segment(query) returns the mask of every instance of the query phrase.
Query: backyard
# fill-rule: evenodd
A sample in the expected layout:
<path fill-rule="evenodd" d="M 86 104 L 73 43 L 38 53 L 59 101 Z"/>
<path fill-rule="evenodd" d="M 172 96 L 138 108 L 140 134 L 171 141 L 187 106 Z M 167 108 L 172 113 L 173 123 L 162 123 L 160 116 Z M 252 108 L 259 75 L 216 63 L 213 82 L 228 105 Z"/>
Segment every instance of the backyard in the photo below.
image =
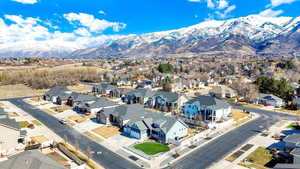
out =
<path fill-rule="evenodd" d="M 148 155 L 154 155 L 162 152 L 166 152 L 170 150 L 171 149 L 167 146 L 159 143 L 151 142 L 147 142 L 143 143 L 134 145 L 134 148 L 143 152 Z"/>

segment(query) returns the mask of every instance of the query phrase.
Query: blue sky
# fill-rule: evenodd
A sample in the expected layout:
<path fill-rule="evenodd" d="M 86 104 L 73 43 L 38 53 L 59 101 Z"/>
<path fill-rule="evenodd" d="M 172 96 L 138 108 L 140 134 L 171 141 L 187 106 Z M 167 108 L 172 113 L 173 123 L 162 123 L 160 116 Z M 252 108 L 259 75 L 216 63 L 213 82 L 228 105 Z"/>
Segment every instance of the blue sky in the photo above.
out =
<path fill-rule="evenodd" d="M 40 40 L 65 36 L 62 38 L 75 38 L 70 36 L 92 37 L 108 35 L 121 35 L 135 33 L 137 34 L 181 28 L 196 24 L 202 21 L 214 19 L 221 20 L 245 16 L 253 14 L 259 14 L 265 16 L 288 16 L 295 17 L 300 15 L 300 0 L 0 0 L 0 33 L 12 34 L 12 40 L 8 37 L 0 37 L 0 44 L 5 43 L 4 39 L 11 43 L 17 41 L 22 35 L 16 27 L 19 27 L 22 32 L 24 27 L 28 28 L 27 33 L 31 31 L 36 31 L 35 37 L 25 37 L 31 40 Z M 57 34 L 53 35 L 54 31 Z"/>

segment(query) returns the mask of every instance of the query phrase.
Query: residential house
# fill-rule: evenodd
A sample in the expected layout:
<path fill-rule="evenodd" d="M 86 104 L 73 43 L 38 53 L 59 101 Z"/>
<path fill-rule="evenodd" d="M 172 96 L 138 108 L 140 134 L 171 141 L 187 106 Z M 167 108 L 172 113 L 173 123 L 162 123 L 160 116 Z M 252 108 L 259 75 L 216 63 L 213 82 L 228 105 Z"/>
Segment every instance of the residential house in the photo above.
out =
<path fill-rule="evenodd" d="M 137 84 L 137 88 L 150 88 L 148 89 L 152 88 L 152 84 L 153 86 L 152 81 L 144 81 L 142 82 L 141 82 Z"/>
<path fill-rule="evenodd" d="M 52 103 L 60 104 L 60 105 L 64 102 L 66 102 L 69 97 L 70 97 L 72 93 L 73 92 L 68 89 L 69 88 L 61 87 L 54 87 L 44 94 L 43 98 L 45 99 L 43 100 L 54 102 Z"/>
<path fill-rule="evenodd" d="M 222 98 L 232 98 L 237 96 L 237 92 L 231 88 L 223 85 L 219 86 L 217 86 L 212 89 L 209 91 L 210 95 L 221 99 Z"/>
<path fill-rule="evenodd" d="M 181 107 L 182 107 L 185 102 L 188 101 L 188 100 L 185 95 L 181 94 L 173 93 L 174 92 L 157 91 L 159 92 L 155 92 L 155 93 L 153 96 L 149 97 L 148 98 L 145 104 L 145 107 L 153 108 L 156 109 L 169 112 L 177 110 Z"/>
<path fill-rule="evenodd" d="M 139 88 L 141 89 L 137 89 L 126 93 L 125 94 L 122 98 L 122 100 L 124 103 L 131 104 L 139 103 L 142 104 L 147 103 L 145 102 L 149 99 L 148 98 L 153 96 L 155 92 L 151 91 L 150 89 L 144 88 Z"/>
<path fill-rule="evenodd" d="M 127 79 L 118 79 L 113 82 L 118 86 L 131 86 L 132 85 L 131 81 L 130 81 Z"/>
<path fill-rule="evenodd" d="M 182 112 L 182 116 L 186 118 L 198 119 L 203 121 L 206 122 L 213 122 L 220 121 L 220 120 L 228 118 L 228 117 L 231 112 L 231 106 L 227 102 L 223 101 L 211 96 L 200 96 L 187 102 L 183 107 Z"/>
<path fill-rule="evenodd" d="M 276 107 L 280 107 L 283 106 L 284 102 L 282 101 L 284 100 L 274 95 L 270 94 L 260 94 L 259 98 L 258 99 L 258 104 L 268 105 Z"/>
<path fill-rule="evenodd" d="M 43 154 L 37 150 L 32 150 L 34 151 L 25 151 L 10 157 L 6 160 L 2 162 L 0 162 L 0 168 L 3 169 L 68 169 L 68 167 L 66 167 L 54 160 Z"/>
<path fill-rule="evenodd" d="M 109 97 L 114 98 L 122 98 L 124 96 L 126 96 L 124 95 L 130 91 L 131 90 L 124 88 L 117 88 L 115 89 L 110 91 L 109 96 Z"/>
<path fill-rule="evenodd" d="M 283 141 L 285 144 L 285 149 L 289 151 L 290 152 L 289 155 L 291 156 L 292 162 L 293 163 L 279 163 L 273 168 L 280 169 L 299 169 L 300 167 L 300 134 L 291 134 L 293 135 L 289 135 L 283 139 Z M 288 161 L 290 161 L 289 159 Z"/>
<path fill-rule="evenodd" d="M 114 102 L 105 100 L 106 99 L 99 98 L 95 98 L 97 99 L 82 102 L 76 106 L 75 106 L 74 110 L 80 112 L 80 113 L 91 114 L 96 114 L 96 113 L 104 108 L 108 108 L 113 107 L 118 105 Z"/>
<path fill-rule="evenodd" d="M 189 89 L 196 89 L 203 88 L 205 85 L 205 83 L 199 80 L 194 79 L 178 78 L 177 78 L 172 85 L 172 92 L 180 92 L 185 91 Z"/>
<path fill-rule="evenodd" d="M 122 134 L 132 138 L 142 139 L 152 138 L 160 142 L 167 143 L 173 143 L 183 137 L 187 136 L 188 132 L 188 127 L 183 121 L 172 116 L 167 116 L 163 114 L 158 112 L 154 112 L 144 109 L 143 105 L 137 104 L 133 104 L 129 105 L 122 105 L 117 107 L 100 110 L 97 114 L 97 120 L 101 123 L 105 124 L 118 126 L 122 130 Z"/>
<path fill-rule="evenodd" d="M 298 97 L 297 97 L 293 99 L 293 104 L 297 106 L 297 109 L 300 109 L 300 98 Z"/>
<path fill-rule="evenodd" d="M 108 96 L 110 93 L 112 91 L 117 89 L 117 87 L 109 84 L 104 83 L 102 84 L 94 85 L 92 89 L 92 92 L 96 94 L 99 94 L 104 96 Z"/>
<path fill-rule="evenodd" d="M 92 95 L 82 94 L 74 92 L 69 96 L 69 97 L 66 103 L 68 105 L 72 107 L 77 105 L 81 103 L 82 102 L 91 101 L 96 99 L 96 97 Z"/>

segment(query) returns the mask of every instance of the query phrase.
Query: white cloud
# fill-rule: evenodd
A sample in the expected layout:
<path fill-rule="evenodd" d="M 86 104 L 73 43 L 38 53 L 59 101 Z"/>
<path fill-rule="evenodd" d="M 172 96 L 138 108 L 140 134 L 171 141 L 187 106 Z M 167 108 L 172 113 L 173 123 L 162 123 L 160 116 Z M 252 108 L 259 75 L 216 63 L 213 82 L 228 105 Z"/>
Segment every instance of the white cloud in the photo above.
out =
<path fill-rule="evenodd" d="M 267 9 L 259 13 L 260 16 L 269 17 L 275 17 L 283 13 L 285 11 L 281 10 L 277 10 Z"/>
<path fill-rule="evenodd" d="M 211 0 L 207 0 L 207 7 L 211 9 L 215 8 L 215 5 L 213 1 Z"/>
<path fill-rule="evenodd" d="M 98 13 L 102 15 L 105 15 L 106 13 L 106 12 L 102 10 L 101 9 Z"/>
<path fill-rule="evenodd" d="M 225 0 L 219 0 L 218 3 L 218 9 L 223 9 L 228 7 L 229 5 L 229 3 Z"/>
<path fill-rule="evenodd" d="M 82 36 L 87 36 L 85 37 L 91 36 L 91 33 L 85 28 L 79 28 L 75 30 L 74 33 L 75 33 Z"/>
<path fill-rule="evenodd" d="M 271 0 L 271 4 L 268 5 L 268 8 L 270 6 L 275 7 L 279 6 L 283 4 L 289 4 L 294 2 L 298 0 Z"/>
<path fill-rule="evenodd" d="M 236 9 L 236 5 L 230 3 L 230 0 L 187 0 L 190 2 L 205 2 L 207 3 L 207 7 L 213 11 L 214 12 L 209 13 L 207 19 L 210 20 L 216 18 L 214 17 L 221 18 L 227 18 L 230 13 L 235 9 Z"/>
<path fill-rule="evenodd" d="M 38 0 L 11 0 L 13 1 L 25 4 L 34 4 L 38 2 Z"/>
<path fill-rule="evenodd" d="M 213 0 L 187 0 L 190 2 L 206 2 L 207 3 L 207 7 L 211 9 L 215 8 L 215 4 L 214 4 Z"/>
<path fill-rule="evenodd" d="M 117 32 L 120 30 L 125 28 L 126 26 L 126 24 L 118 22 L 112 22 L 102 19 L 98 19 L 91 15 L 83 13 L 78 13 L 80 14 L 74 13 L 67 13 L 69 14 L 64 14 L 64 16 L 70 23 L 75 24 L 76 24 L 77 21 L 81 27 L 82 26 L 86 27 L 92 32 L 99 33 L 109 28 L 113 28 L 114 31 Z"/>
<path fill-rule="evenodd" d="M 234 10 L 236 9 L 236 5 L 232 5 L 227 8 L 226 9 L 226 10 L 222 12 L 218 11 L 214 12 L 221 18 L 225 18 L 228 17 L 228 13 L 229 14 Z"/>
<path fill-rule="evenodd" d="M 62 32 L 57 30 L 53 31 L 47 29 L 51 27 L 56 27 L 48 21 L 44 21 L 38 18 L 28 17 L 27 18 L 20 15 L 6 15 L 0 18 L 0 48 L 18 45 L 32 46 L 36 44 L 46 44 L 52 46 L 60 45 L 61 46 L 67 46 L 73 48 L 81 48 L 90 47 L 104 42 L 113 39 L 117 39 L 123 36 L 119 35 L 106 35 L 98 34 L 93 36 L 88 28 L 83 27 L 79 27 L 71 32 Z"/>

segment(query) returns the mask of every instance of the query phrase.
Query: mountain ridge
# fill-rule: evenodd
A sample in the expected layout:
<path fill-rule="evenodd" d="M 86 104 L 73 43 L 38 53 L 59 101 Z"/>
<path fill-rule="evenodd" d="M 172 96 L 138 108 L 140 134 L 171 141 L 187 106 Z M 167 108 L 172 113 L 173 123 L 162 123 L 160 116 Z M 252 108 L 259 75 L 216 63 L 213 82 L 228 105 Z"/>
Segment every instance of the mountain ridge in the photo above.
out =
<path fill-rule="evenodd" d="M 124 35 L 114 40 L 104 42 L 100 44 L 95 44 L 91 47 L 76 48 L 69 44 L 65 47 L 61 46 L 38 51 L 38 47 L 36 52 L 32 51 L 31 55 L 36 55 L 36 53 L 41 57 L 49 57 L 53 56 L 71 58 L 99 58 L 140 57 L 162 57 L 167 56 L 178 57 L 183 56 L 187 57 L 204 56 L 226 56 L 230 57 L 257 56 L 291 57 L 300 56 L 300 17 L 275 17 L 273 18 L 256 15 L 249 15 L 249 16 L 220 21 L 213 20 L 201 22 L 195 25 L 183 28 L 165 31 L 140 34 L 136 34 Z M 22 48 L 16 52 L 13 48 L 4 50 L 0 45 L 0 56 L 7 55 L 11 56 L 15 54 L 23 56 L 28 50 Z"/>

